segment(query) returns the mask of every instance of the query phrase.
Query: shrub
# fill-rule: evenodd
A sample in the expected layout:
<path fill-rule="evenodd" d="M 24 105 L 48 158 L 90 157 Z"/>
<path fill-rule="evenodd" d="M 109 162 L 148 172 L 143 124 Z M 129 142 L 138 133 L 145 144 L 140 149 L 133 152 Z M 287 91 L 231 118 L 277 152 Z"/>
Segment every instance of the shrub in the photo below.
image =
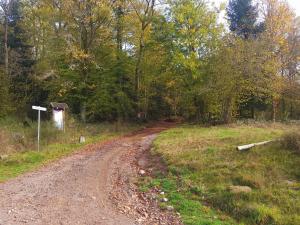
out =
<path fill-rule="evenodd" d="M 300 154 L 300 133 L 298 132 L 291 132 L 284 135 L 281 141 L 282 146 L 286 149 L 296 152 Z"/>

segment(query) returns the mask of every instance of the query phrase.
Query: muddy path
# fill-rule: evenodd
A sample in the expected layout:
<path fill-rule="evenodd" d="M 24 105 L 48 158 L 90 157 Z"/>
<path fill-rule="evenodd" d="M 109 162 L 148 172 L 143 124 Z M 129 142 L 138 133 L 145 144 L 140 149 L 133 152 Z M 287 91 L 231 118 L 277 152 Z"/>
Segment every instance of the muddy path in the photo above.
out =
<path fill-rule="evenodd" d="M 162 211 L 158 206 L 158 199 L 139 192 L 135 184 L 142 166 L 138 163 L 140 155 L 148 151 L 157 134 L 171 126 L 166 122 L 155 126 L 115 140 L 100 144 L 93 145 L 91 150 L 87 151 L 83 150 L 73 155 L 33 172 L 21 176 L 0 185 L 0 225 L 36 224 L 43 225 L 63 225 L 67 224 L 90 225 L 103 225 L 166 224 L 174 225 L 181 224 L 174 212 Z"/>

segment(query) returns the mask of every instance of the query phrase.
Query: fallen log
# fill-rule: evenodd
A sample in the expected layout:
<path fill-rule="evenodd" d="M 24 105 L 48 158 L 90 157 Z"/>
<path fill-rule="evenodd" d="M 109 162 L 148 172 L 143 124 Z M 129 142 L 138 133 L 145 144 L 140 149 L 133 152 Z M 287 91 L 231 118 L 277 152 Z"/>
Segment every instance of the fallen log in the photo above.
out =
<path fill-rule="evenodd" d="M 256 143 L 249 144 L 240 146 L 239 146 L 236 148 L 240 151 L 248 150 L 256 146 L 258 146 L 265 145 L 274 141 L 275 140 L 271 140 L 267 141 Z"/>

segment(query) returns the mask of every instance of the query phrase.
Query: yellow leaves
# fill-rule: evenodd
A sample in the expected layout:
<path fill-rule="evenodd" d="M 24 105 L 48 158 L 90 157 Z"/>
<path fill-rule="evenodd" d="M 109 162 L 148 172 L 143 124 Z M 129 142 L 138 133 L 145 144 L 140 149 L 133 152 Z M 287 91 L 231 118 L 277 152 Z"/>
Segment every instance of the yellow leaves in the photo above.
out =
<path fill-rule="evenodd" d="M 294 16 L 293 12 L 287 3 L 282 1 L 276 0 L 265 0 L 264 2 L 266 10 L 265 13 L 265 23 L 266 29 L 265 34 L 269 39 L 269 41 L 274 43 L 272 44 L 280 46 L 286 45 L 287 40 L 287 34 L 292 30 Z"/>
<path fill-rule="evenodd" d="M 70 52 L 72 57 L 73 58 L 79 61 L 83 61 L 89 59 L 90 57 L 91 56 L 87 53 L 86 53 L 82 50 L 78 48 L 74 47 L 73 47 Z"/>
<path fill-rule="evenodd" d="M 194 23 L 194 20 L 192 18 L 188 18 L 188 23 L 191 27 Z"/>
<path fill-rule="evenodd" d="M 270 83 L 273 92 L 272 94 L 273 98 L 278 98 L 278 100 L 281 96 L 282 92 L 284 88 L 284 81 L 282 77 L 280 76 L 274 76 L 271 85 Z"/>
<path fill-rule="evenodd" d="M 104 24 L 110 18 L 111 14 L 111 7 L 109 6 L 109 2 L 105 0 L 97 1 L 99 0 L 92 0 L 88 1 L 86 0 L 82 1 L 78 0 L 65 0 L 67 1 L 63 1 L 62 12 L 65 16 L 69 23 L 73 24 L 75 21 L 75 24 L 83 26 L 86 26 L 87 28 L 91 28 L 91 26 L 101 26 L 103 22 Z"/>
<path fill-rule="evenodd" d="M 68 91 L 68 87 L 66 87 L 66 86 L 62 84 L 61 87 L 61 89 L 59 90 L 57 94 L 59 97 L 63 97 Z"/>
<path fill-rule="evenodd" d="M 89 85 L 88 84 L 88 88 L 91 90 L 95 90 L 97 87 L 97 85 L 93 84 Z"/>
<path fill-rule="evenodd" d="M 167 82 L 166 83 L 166 87 L 169 88 L 173 87 L 177 84 L 175 80 L 171 80 Z"/>
<path fill-rule="evenodd" d="M 196 29 L 194 28 L 192 28 L 189 30 L 190 34 L 195 34 L 196 33 Z"/>
<path fill-rule="evenodd" d="M 283 37 L 279 37 L 278 39 L 278 43 L 279 45 L 283 45 L 286 44 L 286 39 Z"/>
<path fill-rule="evenodd" d="M 281 71 L 286 70 L 285 65 L 284 59 L 289 58 L 290 50 L 291 48 L 289 40 L 289 36 L 292 30 L 294 22 L 295 17 L 292 10 L 291 10 L 286 2 L 278 0 L 264 0 L 264 6 L 265 10 L 264 15 L 266 30 L 261 36 L 261 40 L 265 45 L 261 47 L 266 49 L 264 53 L 267 56 L 263 66 L 264 72 L 269 78 L 268 88 L 273 99 L 278 99 L 281 97 L 284 87 L 285 83 L 282 77 Z"/>
<path fill-rule="evenodd" d="M 179 14 L 177 17 L 177 21 L 180 23 L 184 23 L 184 15 L 183 14 Z"/>

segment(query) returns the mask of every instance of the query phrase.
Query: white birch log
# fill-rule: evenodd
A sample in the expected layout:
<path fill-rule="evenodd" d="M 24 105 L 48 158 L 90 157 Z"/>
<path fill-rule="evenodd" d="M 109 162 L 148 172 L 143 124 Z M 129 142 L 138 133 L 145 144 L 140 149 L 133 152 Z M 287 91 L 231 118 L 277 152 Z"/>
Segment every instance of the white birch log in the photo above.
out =
<path fill-rule="evenodd" d="M 266 141 L 257 143 L 248 144 L 248 145 L 239 146 L 236 148 L 240 151 L 248 150 L 256 146 L 266 145 L 267 144 L 273 142 L 273 140 L 268 140 L 270 141 Z"/>

